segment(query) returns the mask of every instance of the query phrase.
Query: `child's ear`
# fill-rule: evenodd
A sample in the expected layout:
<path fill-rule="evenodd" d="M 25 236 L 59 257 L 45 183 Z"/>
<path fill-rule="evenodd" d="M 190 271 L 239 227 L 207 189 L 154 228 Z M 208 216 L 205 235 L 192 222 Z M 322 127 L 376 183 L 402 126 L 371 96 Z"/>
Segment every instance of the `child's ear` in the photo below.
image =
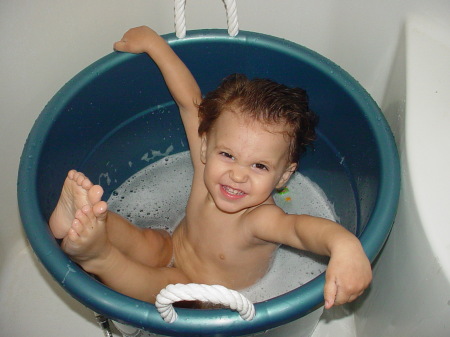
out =
<path fill-rule="evenodd" d="M 206 159 L 207 143 L 207 139 L 206 134 L 203 134 L 201 137 L 201 144 L 200 155 L 200 159 L 203 164 L 206 164 Z"/>
<path fill-rule="evenodd" d="M 291 163 L 287 168 L 280 179 L 277 185 L 276 186 L 277 189 L 279 189 L 285 186 L 285 185 L 291 176 L 295 171 L 297 167 L 297 164 L 295 163 Z"/>

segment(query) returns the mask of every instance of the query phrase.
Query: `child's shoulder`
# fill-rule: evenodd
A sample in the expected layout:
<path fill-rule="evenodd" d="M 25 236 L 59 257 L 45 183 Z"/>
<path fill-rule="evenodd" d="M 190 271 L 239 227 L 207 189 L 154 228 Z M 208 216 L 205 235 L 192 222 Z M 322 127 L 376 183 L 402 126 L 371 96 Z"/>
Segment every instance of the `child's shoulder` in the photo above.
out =
<path fill-rule="evenodd" d="M 286 214 L 282 209 L 275 204 L 269 203 L 267 204 L 262 204 L 247 211 L 241 222 L 242 228 L 245 228 L 245 233 L 247 233 L 254 239 L 258 239 L 258 242 L 275 243 L 282 243 L 284 235 L 290 228 L 289 224 L 294 220 L 291 216 Z"/>
<path fill-rule="evenodd" d="M 269 221 L 273 221 L 282 217 L 287 214 L 278 206 L 274 203 L 264 203 L 249 209 L 245 212 L 243 217 L 243 221 L 251 223 L 255 222 L 260 223 L 264 223 Z"/>

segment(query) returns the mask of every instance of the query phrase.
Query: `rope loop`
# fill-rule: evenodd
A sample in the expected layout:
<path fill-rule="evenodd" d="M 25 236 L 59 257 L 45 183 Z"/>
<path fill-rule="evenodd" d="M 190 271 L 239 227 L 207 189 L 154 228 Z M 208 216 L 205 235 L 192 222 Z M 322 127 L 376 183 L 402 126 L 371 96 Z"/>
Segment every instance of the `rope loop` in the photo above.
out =
<path fill-rule="evenodd" d="M 185 13 L 186 0 L 175 0 L 174 3 L 174 10 L 175 16 L 174 14 L 175 29 L 176 35 L 179 39 L 184 38 L 186 34 L 186 30 Z"/>
<path fill-rule="evenodd" d="M 178 316 L 174 309 L 172 304 L 179 301 L 194 301 L 209 302 L 214 304 L 218 304 L 226 306 L 233 310 L 238 311 L 242 319 L 249 321 L 253 319 L 255 315 L 255 309 L 253 304 L 248 299 L 238 292 L 219 285 L 210 285 L 190 283 L 191 284 L 170 284 L 157 295 L 155 305 L 162 318 L 168 323 L 172 323 L 176 320 Z"/>
<path fill-rule="evenodd" d="M 228 34 L 233 37 L 237 35 L 239 31 L 237 12 L 237 9 L 236 0 L 224 0 L 225 5 L 227 14 L 227 16 Z"/>
<path fill-rule="evenodd" d="M 186 35 L 186 27 L 185 14 L 186 0 L 174 0 L 174 19 L 176 36 L 180 39 L 184 38 Z M 228 34 L 233 37 L 237 35 L 239 31 L 236 0 L 221 0 L 224 2 L 227 16 Z"/>

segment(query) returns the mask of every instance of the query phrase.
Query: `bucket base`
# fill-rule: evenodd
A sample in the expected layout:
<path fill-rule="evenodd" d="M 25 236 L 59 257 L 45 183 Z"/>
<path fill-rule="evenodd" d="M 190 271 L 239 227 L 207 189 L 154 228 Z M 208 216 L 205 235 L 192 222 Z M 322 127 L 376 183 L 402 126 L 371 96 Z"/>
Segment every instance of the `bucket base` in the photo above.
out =
<path fill-rule="evenodd" d="M 307 315 L 289 323 L 277 327 L 269 330 L 245 336 L 260 336 L 264 335 L 264 337 L 310 337 L 313 333 L 323 312 L 324 307 L 322 306 Z M 115 326 L 124 337 L 162 337 L 163 335 L 156 334 L 145 331 L 114 321 L 113 322 Z M 224 336 L 222 333 L 216 336 Z"/>

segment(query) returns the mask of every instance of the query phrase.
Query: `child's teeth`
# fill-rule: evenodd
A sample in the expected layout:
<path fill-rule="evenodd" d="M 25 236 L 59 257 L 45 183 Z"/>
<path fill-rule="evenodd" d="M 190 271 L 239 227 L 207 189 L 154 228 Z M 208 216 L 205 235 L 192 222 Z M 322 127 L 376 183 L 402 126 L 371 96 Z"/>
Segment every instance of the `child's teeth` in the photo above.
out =
<path fill-rule="evenodd" d="M 226 191 L 231 194 L 240 195 L 245 194 L 242 191 L 236 190 L 229 187 L 225 187 Z"/>

